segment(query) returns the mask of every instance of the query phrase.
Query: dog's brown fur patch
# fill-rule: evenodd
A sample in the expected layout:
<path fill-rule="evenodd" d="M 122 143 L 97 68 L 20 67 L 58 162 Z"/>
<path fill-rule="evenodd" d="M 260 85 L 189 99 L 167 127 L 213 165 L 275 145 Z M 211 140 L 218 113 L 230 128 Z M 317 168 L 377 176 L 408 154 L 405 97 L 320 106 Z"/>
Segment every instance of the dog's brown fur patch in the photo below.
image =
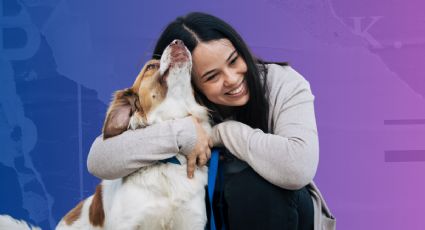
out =
<path fill-rule="evenodd" d="M 82 209 L 84 203 L 84 199 L 83 201 L 80 201 L 77 206 L 76 206 L 64 216 L 64 220 L 67 225 L 71 225 L 80 217 Z"/>
<path fill-rule="evenodd" d="M 127 130 L 130 119 L 134 112 L 138 111 L 140 107 L 138 100 L 139 100 L 138 95 L 129 88 L 128 89 L 120 90 L 116 91 L 114 95 L 114 99 L 109 106 L 102 131 L 103 133 L 103 140 L 120 134 Z"/>
<path fill-rule="evenodd" d="M 134 92 L 137 92 L 143 79 L 146 79 L 151 77 L 156 73 L 159 68 L 160 62 L 160 60 L 153 59 L 148 61 L 147 61 L 134 82 L 132 88 Z"/>
<path fill-rule="evenodd" d="M 105 216 L 103 207 L 102 194 L 102 187 L 100 184 L 96 187 L 96 191 L 93 197 L 92 202 L 89 209 L 89 220 L 92 225 L 95 226 L 103 227 Z"/>
<path fill-rule="evenodd" d="M 166 84 L 162 84 L 159 72 L 158 71 L 160 65 L 159 60 L 154 60 L 154 59 L 147 62 L 133 84 L 131 88 L 116 91 L 108 109 L 102 132 L 103 132 L 103 140 L 121 134 L 127 130 L 131 118 L 135 113 L 142 119 L 144 124 L 148 123 L 146 114 L 154 107 L 164 100 L 167 90 Z"/>

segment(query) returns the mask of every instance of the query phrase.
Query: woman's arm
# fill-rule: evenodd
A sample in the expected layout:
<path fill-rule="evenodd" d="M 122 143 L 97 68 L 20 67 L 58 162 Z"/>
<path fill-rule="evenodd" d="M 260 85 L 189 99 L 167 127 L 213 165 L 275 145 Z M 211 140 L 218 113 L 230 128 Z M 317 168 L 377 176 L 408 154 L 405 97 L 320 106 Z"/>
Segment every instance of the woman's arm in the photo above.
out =
<path fill-rule="evenodd" d="M 170 158 L 181 152 L 186 155 L 192 151 L 196 143 L 196 132 L 194 123 L 190 116 L 185 118 L 167 121 L 149 126 L 145 128 L 134 130 L 128 130 L 117 136 L 104 140 L 102 135 L 96 138 L 91 147 L 87 161 L 87 166 L 90 173 L 102 179 L 114 179 L 126 176 L 142 167 L 149 165 L 159 160 Z"/>
<path fill-rule="evenodd" d="M 273 84 L 268 84 L 271 88 L 270 99 L 270 109 L 272 124 L 273 134 L 264 133 L 259 129 L 254 129 L 242 123 L 235 121 L 227 121 L 216 125 L 213 129 L 212 139 L 215 144 L 222 144 L 237 157 L 246 162 L 258 173 L 271 183 L 286 189 L 299 189 L 311 182 L 316 172 L 318 164 L 319 148 L 313 101 L 314 97 L 311 92 L 309 84 L 303 77 L 290 67 L 275 67 L 269 69 L 269 75 Z"/>

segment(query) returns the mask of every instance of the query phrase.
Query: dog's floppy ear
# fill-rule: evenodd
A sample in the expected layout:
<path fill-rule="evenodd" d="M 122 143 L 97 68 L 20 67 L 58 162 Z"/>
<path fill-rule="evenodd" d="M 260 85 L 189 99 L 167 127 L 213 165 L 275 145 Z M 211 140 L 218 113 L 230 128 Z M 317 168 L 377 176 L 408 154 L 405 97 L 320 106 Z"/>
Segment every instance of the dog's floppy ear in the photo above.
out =
<path fill-rule="evenodd" d="M 136 110 L 140 109 L 138 105 L 138 95 L 130 89 L 120 90 L 115 92 L 114 98 L 109 107 L 103 128 L 103 139 L 104 139 L 118 135 L 122 133 L 128 129 L 129 122 L 131 117 Z"/>

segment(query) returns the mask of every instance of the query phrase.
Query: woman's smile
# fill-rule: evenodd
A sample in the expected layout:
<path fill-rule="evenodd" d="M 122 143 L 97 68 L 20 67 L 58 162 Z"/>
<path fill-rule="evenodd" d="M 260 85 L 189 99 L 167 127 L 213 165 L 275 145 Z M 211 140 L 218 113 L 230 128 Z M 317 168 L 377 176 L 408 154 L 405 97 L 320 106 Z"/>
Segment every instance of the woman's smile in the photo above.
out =
<path fill-rule="evenodd" d="M 238 97 L 243 96 L 247 93 L 247 89 L 246 82 L 247 81 L 243 80 L 240 85 L 236 88 L 226 93 L 225 94 L 231 97 Z"/>

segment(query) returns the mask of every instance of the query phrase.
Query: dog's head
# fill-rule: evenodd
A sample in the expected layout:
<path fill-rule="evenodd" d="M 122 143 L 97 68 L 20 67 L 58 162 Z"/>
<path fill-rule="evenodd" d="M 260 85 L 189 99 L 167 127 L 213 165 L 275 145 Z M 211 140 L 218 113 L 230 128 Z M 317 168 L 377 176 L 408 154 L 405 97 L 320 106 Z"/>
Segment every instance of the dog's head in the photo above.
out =
<path fill-rule="evenodd" d="M 168 89 L 168 75 L 174 75 L 183 71 L 191 72 L 192 62 L 190 53 L 181 40 L 175 40 L 167 46 L 162 55 L 160 60 L 151 60 L 146 63 L 135 80 L 132 87 L 122 90 L 115 91 L 114 97 L 109 107 L 103 128 L 103 137 L 104 139 L 118 135 L 130 128 L 135 129 L 139 127 L 145 127 L 147 124 L 147 117 L 150 112 L 163 102 L 166 97 Z"/>

